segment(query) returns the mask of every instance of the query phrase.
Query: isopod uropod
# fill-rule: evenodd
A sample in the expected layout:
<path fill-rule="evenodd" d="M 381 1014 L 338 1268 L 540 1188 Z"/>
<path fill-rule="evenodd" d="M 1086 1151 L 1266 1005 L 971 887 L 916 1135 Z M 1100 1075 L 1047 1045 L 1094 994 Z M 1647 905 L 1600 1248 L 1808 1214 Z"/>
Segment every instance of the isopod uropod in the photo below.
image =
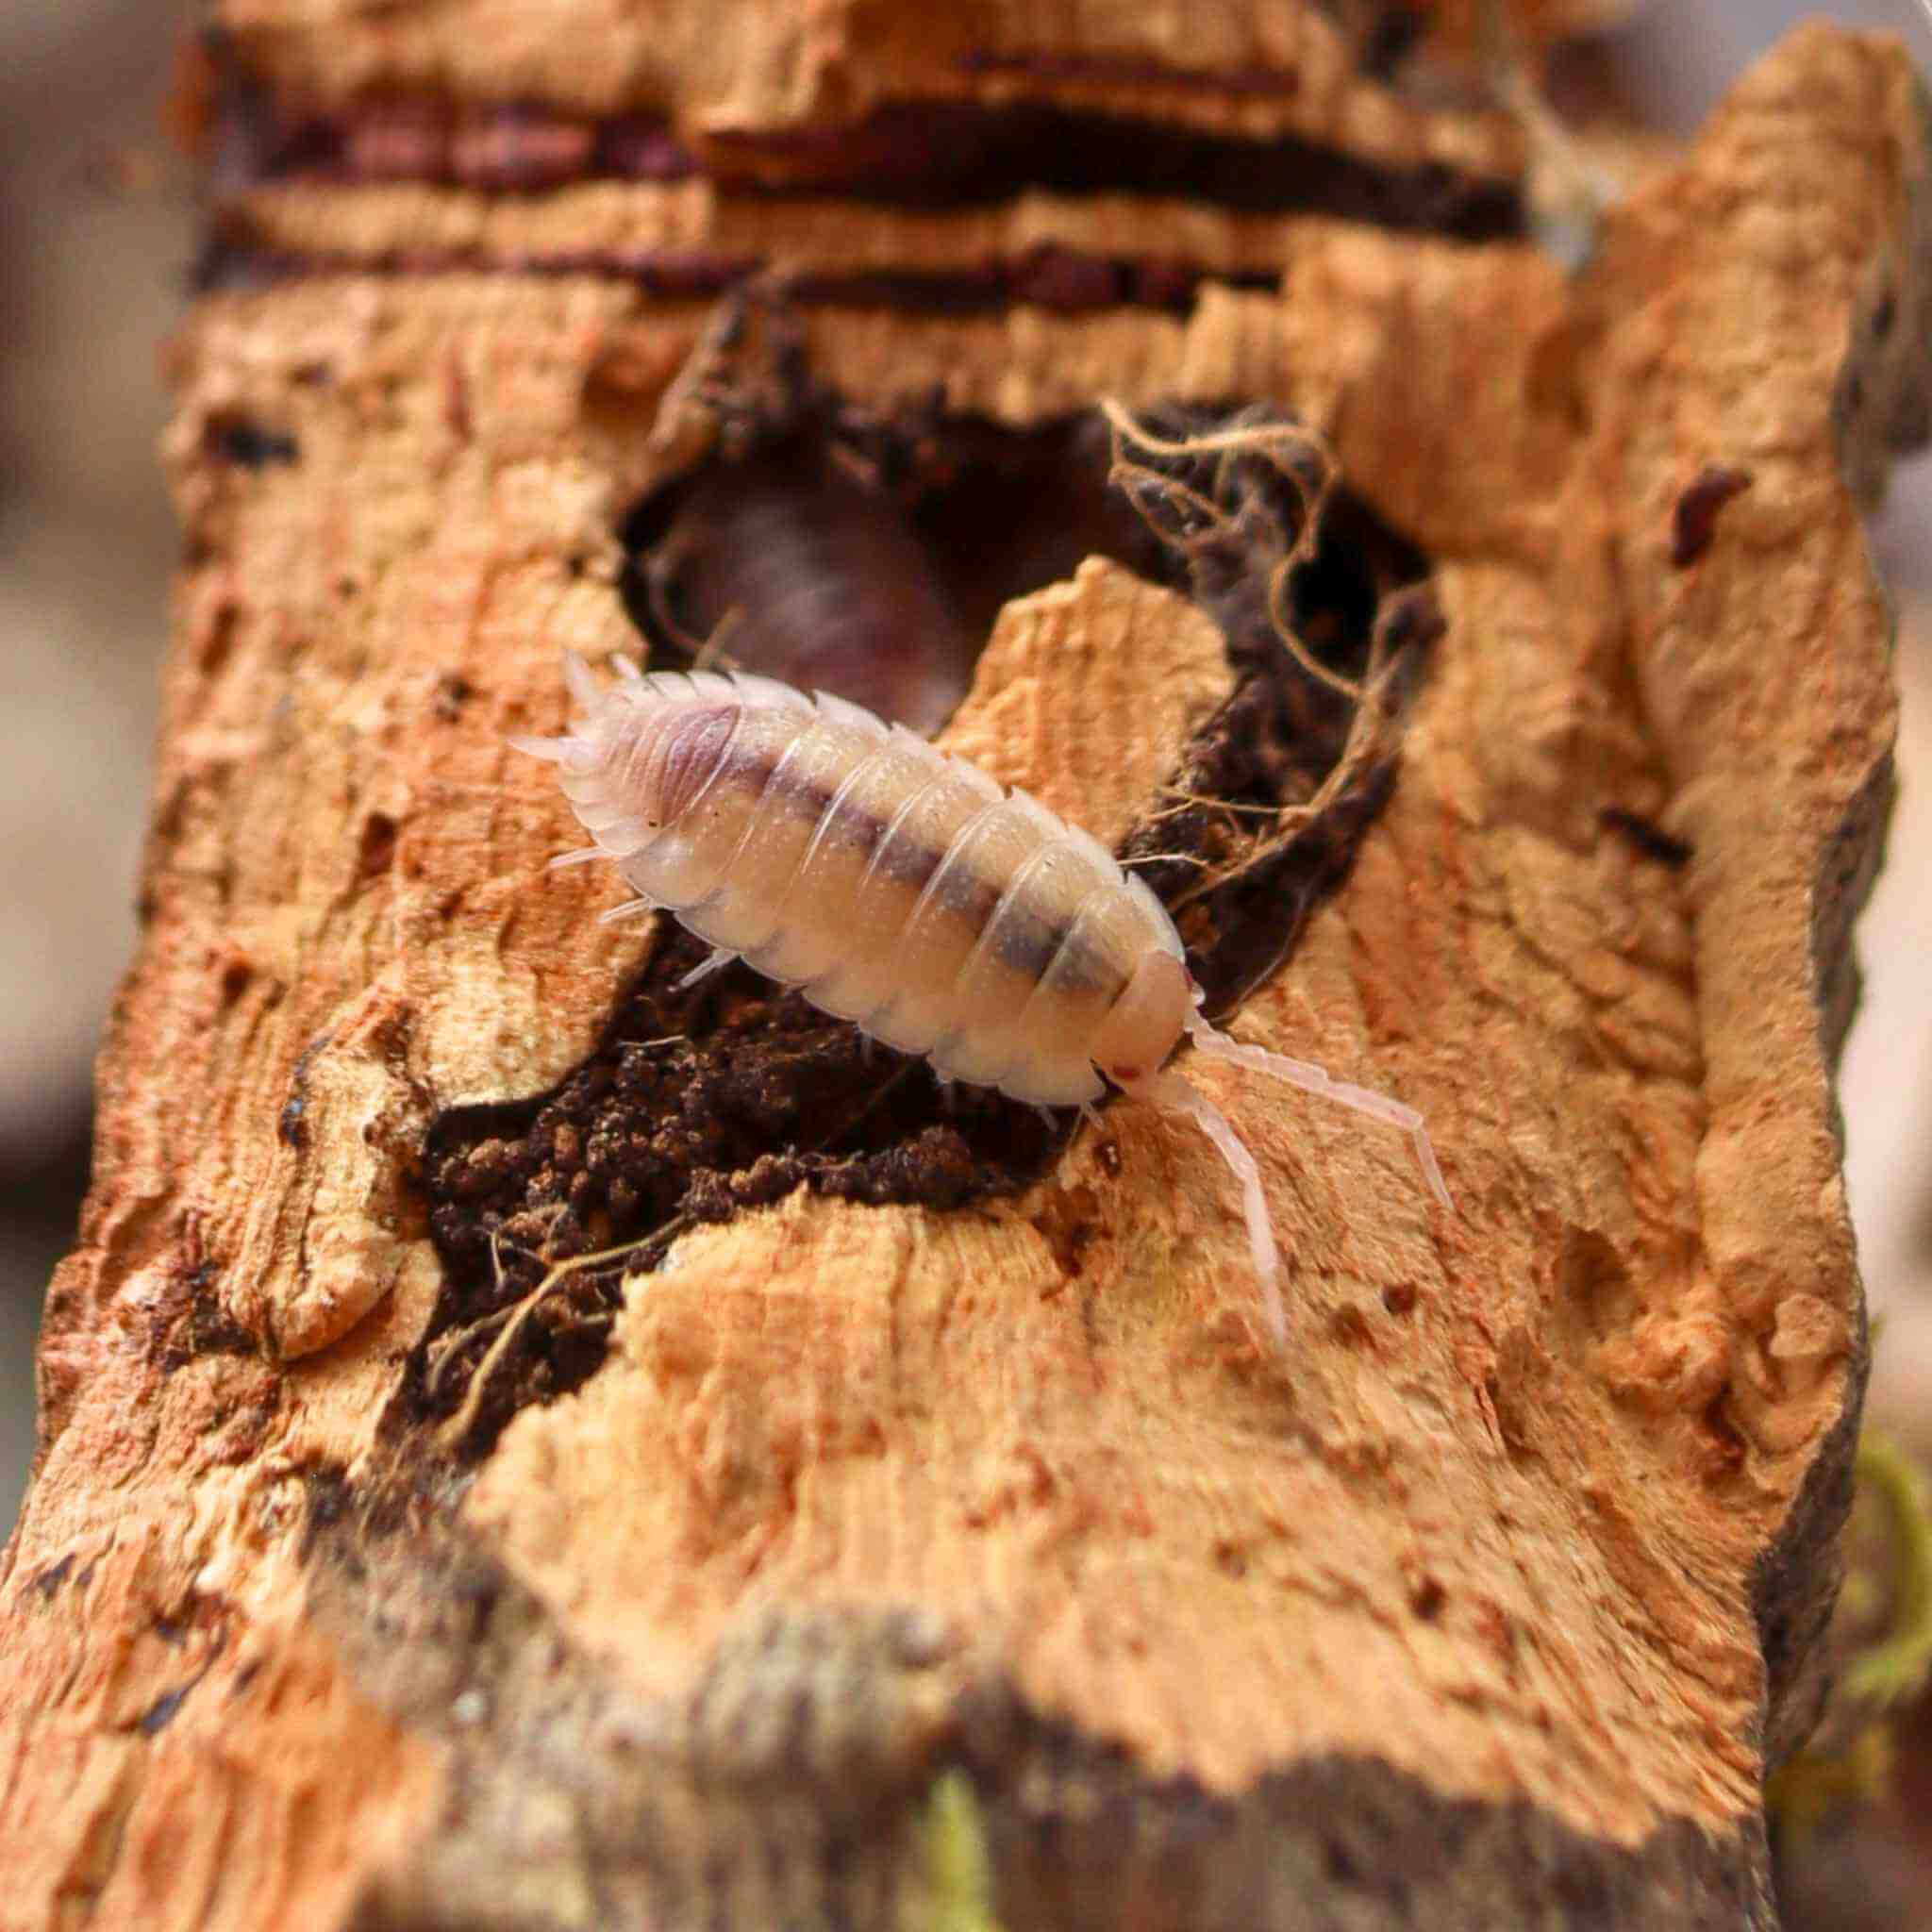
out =
<path fill-rule="evenodd" d="M 1205 1130 L 1240 1182 L 1253 1260 L 1272 1332 L 1285 1339 L 1278 1257 L 1254 1157 L 1219 1108 L 1166 1063 L 1185 1036 L 1197 1051 L 1268 1074 L 1407 1131 L 1431 1189 L 1446 1208 L 1450 1201 L 1420 1114 L 1396 1100 L 1330 1077 L 1319 1067 L 1229 1039 L 1208 1023 L 1174 925 L 1155 896 L 1090 835 L 917 736 L 826 692 L 811 696 L 765 677 L 701 672 L 644 675 L 619 658 L 620 682 L 605 690 L 575 656 L 565 669 L 582 715 L 561 738 L 512 738 L 514 747 L 558 764 L 562 790 L 595 843 L 552 863 L 610 858 L 640 895 L 605 918 L 663 908 L 715 949 L 691 980 L 738 958 L 887 1045 L 930 1058 L 939 1078 L 985 1085 L 1039 1107 L 1090 1106 L 1108 1087 L 1187 1114 Z"/>

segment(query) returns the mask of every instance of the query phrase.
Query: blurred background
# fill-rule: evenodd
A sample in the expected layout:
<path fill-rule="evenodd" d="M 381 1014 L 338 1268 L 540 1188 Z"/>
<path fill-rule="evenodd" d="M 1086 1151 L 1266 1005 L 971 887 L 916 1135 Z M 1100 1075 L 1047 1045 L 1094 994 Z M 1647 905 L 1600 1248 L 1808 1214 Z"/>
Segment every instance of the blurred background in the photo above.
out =
<path fill-rule="evenodd" d="M 0 1532 L 10 1528 L 33 1441 L 32 1342 L 47 1274 L 71 1242 L 87 1171 L 92 1058 L 115 985 L 131 954 L 133 881 L 142 830 L 175 534 L 155 453 L 165 403 L 160 378 L 163 341 L 183 312 L 194 220 L 184 170 L 165 158 L 157 121 L 183 17 L 171 0 L 5 0 L 0 6 L 0 863 L 10 916 L 0 921 Z"/>
<path fill-rule="evenodd" d="M 160 135 L 160 114 L 185 9 L 166 0 L 8 0 L 0 8 L 0 830 L 8 914 L 0 924 L 0 1537 L 10 1527 L 33 1442 L 32 1343 L 47 1275 L 71 1241 L 87 1174 L 92 1061 L 108 1007 L 135 941 L 131 910 L 175 536 L 154 452 L 163 415 L 162 350 L 183 312 L 196 233 L 189 174 Z M 1932 1459 L 1932 460 L 1901 471 L 1873 537 L 1901 608 L 1902 791 L 1885 872 L 1861 929 L 1868 987 L 1842 1074 L 1852 1202 L 1873 1307 L 1884 1317 L 1868 1413 L 1921 1457 Z M 1789 1924 L 1810 1932 L 1932 1924 L 1932 1727 L 1922 1709 L 1906 1728 L 1894 1798 L 1807 1839 L 1783 1859 Z M 1688 133 L 1740 66 L 1808 8 L 1793 0 L 1655 0 L 1593 51 L 1583 71 L 1657 125 Z M 1914 0 L 1864 0 L 1828 9 L 1840 18 L 1900 30 L 1932 71 L 1932 14 Z"/>

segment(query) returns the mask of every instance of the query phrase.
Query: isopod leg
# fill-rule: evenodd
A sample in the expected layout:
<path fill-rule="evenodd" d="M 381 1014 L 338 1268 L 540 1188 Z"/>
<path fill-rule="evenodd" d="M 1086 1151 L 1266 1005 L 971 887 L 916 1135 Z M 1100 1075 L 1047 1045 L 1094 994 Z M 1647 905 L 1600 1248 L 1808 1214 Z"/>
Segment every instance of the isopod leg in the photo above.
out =
<path fill-rule="evenodd" d="M 598 924 L 607 924 L 644 916 L 655 909 L 655 901 L 641 896 L 608 909 L 598 916 Z"/>
<path fill-rule="evenodd" d="M 562 660 L 566 684 L 575 703 L 587 712 L 594 711 L 602 699 L 602 690 L 587 660 L 575 651 L 565 651 Z"/>
<path fill-rule="evenodd" d="M 730 964 L 741 956 L 735 951 L 718 947 L 707 958 L 677 980 L 675 989 L 681 991 L 696 984 Z"/>

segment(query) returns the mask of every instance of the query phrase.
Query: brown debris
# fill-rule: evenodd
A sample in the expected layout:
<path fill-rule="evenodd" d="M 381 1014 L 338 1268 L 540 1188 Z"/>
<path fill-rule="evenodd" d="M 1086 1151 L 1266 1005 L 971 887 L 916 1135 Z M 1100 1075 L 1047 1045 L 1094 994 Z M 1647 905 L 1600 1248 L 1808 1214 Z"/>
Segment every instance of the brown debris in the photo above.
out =
<path fill-rule="evenodd" d="M 93 1195 L 45 1314 L 40 1469 L 0 1573 L 0 1866 L 22 1925 L 832 1924 L 892 1926 L 933 1906 L 927 1801 L 942 1772 L 968 1790 L 1006 1927 L 1551 1922 L 1769 1927 L 1761 1779 L 1809 1725 L 1866 1347 L 1829 1085 L 1852 990 L 1849 938 L 1888 803 L 1893 696 L 1856 500 L 1926 421 L 1928 223 L 1923 97 L 1890 42 L 1807 28 L 1740 81 L 1686 161 L 1608 213 L 1593 264 L 1573 281 L 1521 242 L 1460 241 L 1308 210 L 1260 238 L 1270 287 L 1207 279 L 1173 312 L 802 306 L 801 353 L 836 422 L 908 518 L 942 499 L 955 549 L 1015 499 L 987 578 L 1006 600 L 953 738 L 1110 839 L 1182 837 L 1239 860 L 1266 819 L 1317 795 L 1353 713 L 1283 712 L 1262 676 L 1268 569 L 1153 577 L 1103 542 L 1078 430 L 1106 395 L 1150 422 L 1290 411 L 1340 463 L 1331 545 L 1287 584 L 1298 638 L 1353 678 L 1379 622 L 1418 644 L 1398 763 L 1350 793 L 1345 838 L 1251 901 L 1184 908 L 1247 1035 L 1404 1097 L 1429 1118 L 1458 1212 L 1431 1210 L 1397 1138 L 1216 1067 L 1200 1073 L 1256 1149 L 1291 1269 L 1288 1355 L 1251 1344 L 1247 1258 L 1225 1174 L 1186 1125 L 1125 1104 L 1074 1139 L 881 1091 L 877 1145 L 809 1147 L 809 1107 L 891 1079 L 744 981 L 661 1003 L 677 942 L 593 918 L 617 893 L 595 871 L 542 872 L 570 836 L 550 781 L 502 741 L 560 722 L 559 651 L 635 651 L 636 515 L 693 461 L 652 426 L 711 318 L 586 256 L 573 272 L 387 273 L 367 210 L 304 229 L 305 272 L 205 299 L 177 348 L 169 466 L 187 536 L 135 962 L 103 1061 Z M 694 139 L 859 124 L 880 102 L 1017 98 L 1253 136 L 1293 130 L 1365 158 L 1514 165 L 1475 124 L 1397 106 L 1342 62 L 1334 23 L 1298 6 L 1213 11 L 1181 73 L 1143 6 L 1082 8 L 1090 47 L 1029 46 L 1018 12 L 844 8 L 651 13 L 584 0 L 577 31 L 494 4 L 313 11 L 225 0 L 242 71 L 319 113 L 388 87 L 665 115 Z M 1692 568 L 1678 563 L 1677 505 L 1713 452 L 1752 476 Z M 583 1237 L 657 1245 L 532 1298 L 577 1191 Z M 1014 559 L 1065 489 L 1077 551 L 1030 579 Z M 578 1094 L 632 1069 L 625 1146 Z M 534 219 L 583 192 L 509 171 Z"/>

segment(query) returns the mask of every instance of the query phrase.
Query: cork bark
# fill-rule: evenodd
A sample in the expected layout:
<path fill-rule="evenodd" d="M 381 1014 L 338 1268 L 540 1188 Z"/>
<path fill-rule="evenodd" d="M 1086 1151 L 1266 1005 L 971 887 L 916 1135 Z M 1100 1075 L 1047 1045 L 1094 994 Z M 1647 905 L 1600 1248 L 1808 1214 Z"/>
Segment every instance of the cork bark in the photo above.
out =
<path fill-rule="evenodd" d="M 328 8 L 226 0 L 205 118 L 220 158 L 206 291 L 176 341 L 167 468 L 185 532 L 136 958 L 103 1052 L 93 1191 L 46 1307 L 36 1478 L 0 1571 L 0 1924 L 173 1927 L 1770 1925 L 1762 1778 L 1810 1724 L 1866 1354 L 1831 1079 L 1857 988 L 1850 940 L 1890 802 L 1889 617 L 1857 524 L 1891 454 L 1924 438 L 1932 331 L 1925 97 L 1895 43 L 1809 27 L 1741 79 L 1691 148 L 1606 211 L 1591 261 L 1571 276 L 1522 230 L 1523 141 L 1497 117 L 1432 115 L 1351 70 L 1325 14 L 1287 5 L 1214 10 L 1178 44 L 1159 8 L 913 8 L 451 5 Z M 742 987 L 705 1008 L 665 1005 L 669 933 L 596 922 L 614 882 L 543 862 L 575 840 L 549 775 L 503 742 L 562 719 L 558 654 L 638 650 L 640 511 L 691 461 L 665 401 L 737 279 L 784 270 L 811 392 L 902 441 L 1055 453 L 1007 560 L 947 741 L 1114 842 L 1167 823 L 1247 676 L 1228 611 L 1089 533 L 1113 530 L 1085 433 L 1097 403 L 1291 410 L 1333 451 L 1359 547 L 1425 577 L 1442 626 L 1408 696 L 1399 754 L 1235 1030 L 1411 1101 L 1426 1114 L 1457 1206 L 1432 1208 L 1397 1136 L 1217 1066 L 1197 1074 L 1256 1148 L 1289 1264 L 1290 1345 L 1261 1343 L 1231 1183 L 1188 1124 L 1122 1101 L 1071 1138 L 972 1110 L 950 1125 L 912 1069 L 863 1142 L 759 1146 L 719 1114 L 703 1179 L 663 1152 L 677 1068 L 739 1052 L 801 1098 L 856 1081 L 836 1042 Z M 932 155 L 882 114 L 925 104 L 998 137 L 1021 110 L 1316 159 L 1313 188 L 1236 207 L 1178 176 L 1169 205 L 1072 188 L 882 207 L 874 136 L 915 170 Z M 590 1233 L 625 1213 L 658 1231 L 594 1291 L 523 1297 L 533 1224 Z M 984 591 L 986 509 L 946 497 L 921 553 Z M 792 168 L 791 200 L 745 184 Z"/>

